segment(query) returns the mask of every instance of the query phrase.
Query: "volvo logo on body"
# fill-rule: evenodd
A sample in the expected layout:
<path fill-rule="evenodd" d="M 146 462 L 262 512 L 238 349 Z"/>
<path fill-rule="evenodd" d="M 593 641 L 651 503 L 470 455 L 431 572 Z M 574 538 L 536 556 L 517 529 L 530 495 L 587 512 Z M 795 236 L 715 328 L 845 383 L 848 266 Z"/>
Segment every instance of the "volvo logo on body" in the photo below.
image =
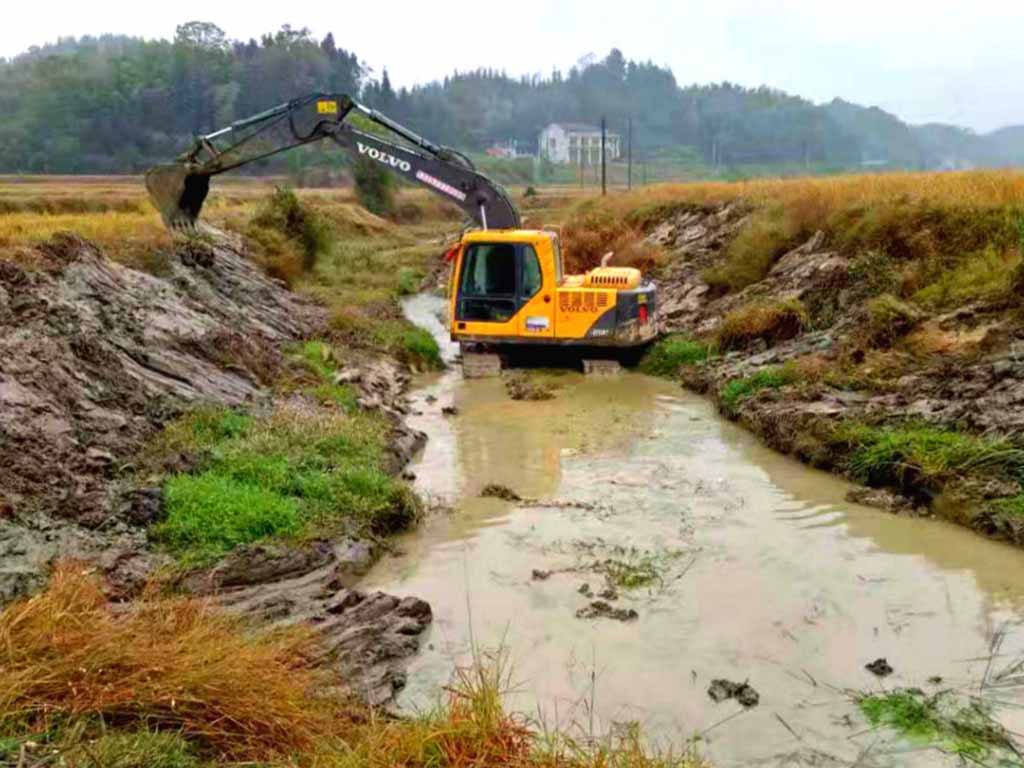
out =
<path fill-rule="evenodd" d="M 401 159 L 393 155 L 363 144 L 357 141 L 358 150 L 360 154 L 365 155 L 377 161 L 390 167 L 399 169 L 404 172 L 411 172 L 411 166 L 409 162 Z"/>

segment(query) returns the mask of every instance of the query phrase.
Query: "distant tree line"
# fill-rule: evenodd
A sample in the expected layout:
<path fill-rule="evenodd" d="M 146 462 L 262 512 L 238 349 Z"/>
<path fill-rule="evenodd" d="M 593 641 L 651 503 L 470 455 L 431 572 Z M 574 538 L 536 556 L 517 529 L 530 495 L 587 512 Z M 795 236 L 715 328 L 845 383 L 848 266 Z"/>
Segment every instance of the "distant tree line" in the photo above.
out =
<path fill-rule="evenodd" d="M 672 71 L 649 62 L 631 61 L 614 49 L 602 61 L 545 76 L 512 77 L 487 69 L 454 74 L 440 82 L 394 90 L 385 71 L 377 78 L 354 53 L 339 47 L 331 34 L 317 41 L 308 30 L 285 27 L 258 40 L 232 41 L 213 23 L 191 22 L 178 27 L 173 41 L 153 41 L 114 35 L 61 40 L 0 63 L 0 173 L 134 173 L 179 154 L 195 136 L 311 91 L 340 91 L 354 95 L 433 140 L 469 151 L 482 151 L 496 141 L 515 140 L 521 148 L 534 149 L 540 129 L 554 121 L 597 123 L 605 115 L 612 130 L 622 133 L 631 118 L 634 150 L 639 157 L 684 157 L 711 169 L 739 166 L 870 167 L 923 168 L 1024 163 L 1024 130 L 1012 129 L 985 136 L 952 126 L 909 126 L 884 111 L 839 101 L 821 105 L 766 87 L 751 89 L 728 83 L 680 87 Z M 256 170 L 291 170 L 320 156 L 307 153 L 281 158 Z"/>

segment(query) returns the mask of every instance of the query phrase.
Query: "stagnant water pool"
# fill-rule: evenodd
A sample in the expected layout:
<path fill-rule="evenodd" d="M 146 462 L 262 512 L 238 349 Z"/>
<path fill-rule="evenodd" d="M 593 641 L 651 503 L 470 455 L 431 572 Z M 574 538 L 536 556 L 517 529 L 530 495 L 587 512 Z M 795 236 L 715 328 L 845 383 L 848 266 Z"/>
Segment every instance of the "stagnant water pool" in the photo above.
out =
<path fill-rule="evenodd" d="M 589 379 L 573 372 L 557 377 L 557 396 L 537 403 L 510 400 L 500 379 L 465 381 L 453 370 L 421 382 L 411 397 L 418 414 L 409 421 L 430 439 L 414 466 L 417 489 L 452 511 L 433 515 L 370 573 L 364 586 L 426 598 L 435 610 L 435 623 L 422 653 L 414 660 L 400 706 L 415 708 L 435 703 L 455 664 L 466 661 L 472 648 L 505 647 L 514 664 L 512 705 L 552 724 L 602 732 L 635 722 L 658 744 L 680 744 L 699 733 L 705 753 L 720 765 L 955 765 L 956 759 L 868 727 L 850 693 L 915 685 L 927 691 L 959 687 L 991 698 L 998 717 L 1012 731 L 1023 730 L 1016 689 L 980 686 L 1024 652 L 1017 626 L 1024 611 L 1024 553 L 941 522 L 900 517 L 846 502 L 847 483 L 774 453 L 717 414 L 710 404 L 670 383 L 633 373 Z M 651 565 L 659 576 L 652 584 L 621 592 L 613 606 L 637 611 L 636 621 L 576 618 L 576 612 L 594 600 L 579 591 L 586 583 L 594 594 L 606 586 L 594 565 L 610 560 Z M 761 695 L 756 708 L 712 701 L 706 690 L 714 677 L 749 682 Z M 410 318 L 441 335 L 437 299 L 420 295 L 405 305 Z M 478 495 L 494 482 L 536 501 L 517 503 Z M 884 656 L 896 671 L 878 679 L 864 665 Z M 990 653 L 996 635 L 1003 639 L 995 661 Z"/>

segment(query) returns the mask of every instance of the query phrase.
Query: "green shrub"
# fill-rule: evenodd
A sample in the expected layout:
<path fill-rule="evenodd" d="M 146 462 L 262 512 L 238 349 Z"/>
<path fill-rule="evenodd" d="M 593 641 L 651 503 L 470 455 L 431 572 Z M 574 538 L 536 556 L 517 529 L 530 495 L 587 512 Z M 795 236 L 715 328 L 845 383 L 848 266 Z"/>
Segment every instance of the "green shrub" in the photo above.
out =
<path fill-rule="evenodd" d="M 640 370 L 649 375 L 668 377 L 675 376 L 682 365 L 691 365 L 705 361 L 709 357 L 710 351 L 708 346 L 681 335 L 670 335 L 660 340 L 650 347 L 642 359 L 639 366 Z"/>
<path fill-rule="evenodd" d="M 735 414 L 742 403 L 759 392 L 768 389 L 777 389 L 792 383 L 797 379 L 795 369 L 787 366 L 781 367 L 765 368 L 747 377 L 732 379 L 723 386 L 719 392 L 719 400 L 725 412 L 731 415 Z"/>
<path fill-rule="evenodd" d="M 422 277 L 417 271 L 409 268 L 400 268 L 398 275 L 398 294 L 401 296 L 413 295 L 419 291 L 420 284 Z"/>
<path fill-rule="evenodd" d="M 396 207 L 395 194 L 396 182 L 393 176 L 377 162 L 364 156 L 355 161 L 354 172 L 355 191 L 359 202 L 369 211 L 379 216 L 391 217 L 395 215 Z"/>
<path fill-rule="evenodd" d="M 757 340 L 764 340 L 769 346 L 798 336 L 808 325 L 808 316 L 805 306 L 798 300 L 792 299 L 772 301 L 758 301 L 740 307 L 726 314 L 717 332 L 717 338 L 720 348 L 724 350 L 742 349 Z"/>

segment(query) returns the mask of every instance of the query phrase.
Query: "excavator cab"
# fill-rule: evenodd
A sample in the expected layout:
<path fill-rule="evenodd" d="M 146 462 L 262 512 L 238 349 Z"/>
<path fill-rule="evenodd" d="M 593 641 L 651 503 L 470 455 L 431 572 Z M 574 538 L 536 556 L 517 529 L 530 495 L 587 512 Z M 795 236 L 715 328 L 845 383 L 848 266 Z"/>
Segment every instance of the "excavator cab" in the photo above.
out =
<path fill-rule="evenodd" d="M 510 345 L 563 345 L 591 348 L 596 352 L 641 349 L 656 336 L 656 290 L 635 268 L 599 267 L 582 275 L 564 276 L 558 235 L 548 230 L 514 230 L 476 230 L 465 234 L 454 258 L 449 294 L 450 298 L 451 338 L 470 350 L 506 348 Z"/>

